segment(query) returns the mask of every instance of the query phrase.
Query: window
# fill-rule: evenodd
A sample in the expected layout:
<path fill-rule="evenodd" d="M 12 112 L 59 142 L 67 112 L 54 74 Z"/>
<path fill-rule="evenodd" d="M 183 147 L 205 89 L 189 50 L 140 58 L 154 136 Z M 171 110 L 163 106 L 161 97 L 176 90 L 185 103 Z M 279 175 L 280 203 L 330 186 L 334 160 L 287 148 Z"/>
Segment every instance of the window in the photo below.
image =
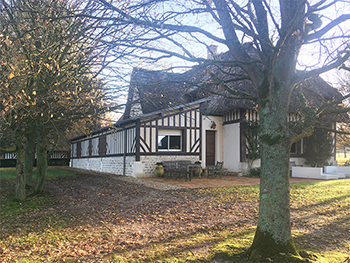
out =
<path fill-rule="evenodd" d="M 104 135 L 100 135 L 99 138 L 99 155 L 101 156 L 106 155 L 107 146 L 106 139 L 106 134 L 102 134 Z"/>
<path fill-rule="evenodd" d="M 297 147 L 296 143 L 294 143 L 291 145 L 291 149 L 290 153 L 292 154 L 296 154 L 297 152 Z"/>
<path fill-rule="evenodd" d="M 181 151 L 182 147 L 182 142 L 181 144 L 182 138 L 182 131 L 180 130 L 159 130 L 158 133 L 158 150 L 163 151 Z"/>
<path fill-rule="evenodd" d="M 299 154 L 297 155 L 304 154 L 304 146 L 303 137 L 301 140 L 297 142 L 292 144 L 291 147 L 290 155 L 291 154 L 295 154 L 293 155 Z"/>
<path fill-rule="evenodd" d="M 71 146 L 71 153 L 72 157 L 77 157 L 77 143 L 72 143 Z"/>

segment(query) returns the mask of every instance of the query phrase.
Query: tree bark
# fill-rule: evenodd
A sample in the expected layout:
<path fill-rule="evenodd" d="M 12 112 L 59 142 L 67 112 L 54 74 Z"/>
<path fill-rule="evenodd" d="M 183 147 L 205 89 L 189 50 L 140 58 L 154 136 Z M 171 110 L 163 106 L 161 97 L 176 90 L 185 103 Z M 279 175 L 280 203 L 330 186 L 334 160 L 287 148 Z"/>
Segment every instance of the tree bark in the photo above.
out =
<path fill-rule="evenodd" d="M 34 151 L 35 144 L 35 140 L 34 133 L 32 132 L 26 134 L 25 156 L 25 178 L 26 188 L 32 188 L 32 180 L 33 166 L 35 150 Z"/>
<path fill-rule="evenodd" d="M 25 153 L 23 142 L 23 136 L 24 136 L 22 131 L 16 130 L 15 133 L 15 142 L 17 158 L 16 163 L 16 180 L 15 195 L 15 199 L 19 201 L 25 201 L 26 198 L 25 183 L 24 163 Z"/>
<path fill-rule="evenodd" d="M 261 171 L 259 211 L 259 218 L 255 236 L 251 249 L 251 258 L 261 257 L 264 259 L 280 252 L 289 253 L 295 255 L 299 255 L 292 240 L 290 222 L 290 210 L 289 169 L 291 141 L 292 141 L 288 128 L 287 116 L 289 100 L 287 95 L 291 87 L 284 82 L 274 79 L 272 84 L 264 84 L 269 86 L 270 93 L 274 100 L 269 100 L 268 97 L 260 96 L 259 110 L 260 120 Z M 260 91 L 266 89 L 266 87 L 260 87 Z"/>
<path fill-rule="evenodd" d="M 47 174 L 47 149 L 46 151 L 47 145 L 47 139 L 46 135 L 47 135 L 43 128 L 41 128 L 42 130 L 38 133 L 37 146 L 37 177 L 35 189 L 35 194 L 42 194 L 45 189 L 45 185 Z"/>
<path fill-rule="evenodd" d="M 251 247 L 251 257 L 258 255 L 264 258 L 281 252 L 298 254 L 294 246 L 291 235 L 290 220 L 289 184 L 289 158 L 290 146 L 288 142 L 271 145 L 266 145 L 262 146 L 262 159 L 260 189 L 259 216 L 258 224 L 253 243 Z"/>

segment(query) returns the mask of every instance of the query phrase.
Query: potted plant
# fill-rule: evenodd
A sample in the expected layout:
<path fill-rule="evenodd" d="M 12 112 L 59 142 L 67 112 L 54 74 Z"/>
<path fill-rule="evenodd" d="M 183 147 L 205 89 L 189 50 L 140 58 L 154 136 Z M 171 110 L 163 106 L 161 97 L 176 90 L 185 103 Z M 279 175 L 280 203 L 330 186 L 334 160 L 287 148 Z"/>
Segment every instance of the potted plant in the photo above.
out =
<path fill-rule="evenodd" d="M 161 162 L 157 162 L 156 165 L 157 165 L 155 169 L 155 176 L 158 177 L 163 177 L 164 175 L 164 170 L 163 163 Z"/>

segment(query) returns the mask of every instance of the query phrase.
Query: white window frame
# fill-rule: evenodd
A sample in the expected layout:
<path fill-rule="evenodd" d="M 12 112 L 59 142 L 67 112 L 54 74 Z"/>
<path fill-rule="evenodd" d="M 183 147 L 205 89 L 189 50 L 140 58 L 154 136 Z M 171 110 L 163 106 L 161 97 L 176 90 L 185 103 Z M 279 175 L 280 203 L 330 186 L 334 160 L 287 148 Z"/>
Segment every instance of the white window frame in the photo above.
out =
<path fill-rule="evenodd" d="M 157 145 L 159 145 L 160 140 L 159 140 L 161 136 L 169 136 L 167 137 L 174 136 L 180 136 L 180 148 L 178 149 L 169 149 L 170 143 L 170 138 L 168 138 L 168 149 L 159 149 L 158 147 L 158 151 L 163 152 L 181 152 L 182 150 L 183 145 L 182 144 L 183 134 L 182 130 L 170 129 L 159 129 L 158 132 Z"/>

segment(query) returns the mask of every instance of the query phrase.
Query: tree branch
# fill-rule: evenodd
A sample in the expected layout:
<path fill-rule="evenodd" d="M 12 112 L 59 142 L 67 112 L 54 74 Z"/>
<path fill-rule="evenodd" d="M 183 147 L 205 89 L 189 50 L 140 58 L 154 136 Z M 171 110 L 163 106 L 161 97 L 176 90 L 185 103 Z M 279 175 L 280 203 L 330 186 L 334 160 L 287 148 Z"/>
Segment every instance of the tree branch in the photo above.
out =
<path fill-rule="evenodd" d="M 317 128 L 329 131 L 329 132 L 333 132 L 338 134 L 349 135 L 350 135 L 350 132 L 338 131 L 340 130 L 333 129 L 326 127 L 322 126 L 318 126 Z"/>
<path fill-rule="evenodd" d="M 202 34 L 211 39 L 220 43 L 225 44 L 226 42 L 225 40 L 218 37 L 200 28 L 192 26 L 178 25 L 177 25 L 162 23 L 162 21 L 155 21 L 155 22 L 137 19 L 119 9 L 111 4 L 104 0 L 98 0 L 100 3 L 121 15 L 124 19 L 122 20 L 116 18 L 110 17 L 112 18 L 102 18 L 92 17 L 96 19 L 97 19 L 122 21 L 128 24 L 134 24 L 146 27 L 148 27 L 160 29 L 167 29 L 180 32 L 193 33 L 198 33 Z"/>
<path fill-rule="evenodd" d="M 319 75 L 328 71 L 335 68 L 339 68 L 342 69 L 343 67 L 343 63 L 347 61 L 350 57 L 350 51 L 347 51 L 344 56 L 339 58 L 334 62 L 332 63 L 327 65 L 320 68 L 298 74 L 297 82 L 300 82 L 311 77 Z"/>
<path fill-rule="evenodd" d="M 308 41 L 315 39 L 319 39 L 320 38 L 330 30 L 341 23 L 347 21 L 345 20 L 350 20 L 350 14 L 344 14 L 346 15 L 342 15 L 334 20 L 324 27 L 318 31 L 314 33 L 307 36 L 306 36 L 305 40 Z"/>

